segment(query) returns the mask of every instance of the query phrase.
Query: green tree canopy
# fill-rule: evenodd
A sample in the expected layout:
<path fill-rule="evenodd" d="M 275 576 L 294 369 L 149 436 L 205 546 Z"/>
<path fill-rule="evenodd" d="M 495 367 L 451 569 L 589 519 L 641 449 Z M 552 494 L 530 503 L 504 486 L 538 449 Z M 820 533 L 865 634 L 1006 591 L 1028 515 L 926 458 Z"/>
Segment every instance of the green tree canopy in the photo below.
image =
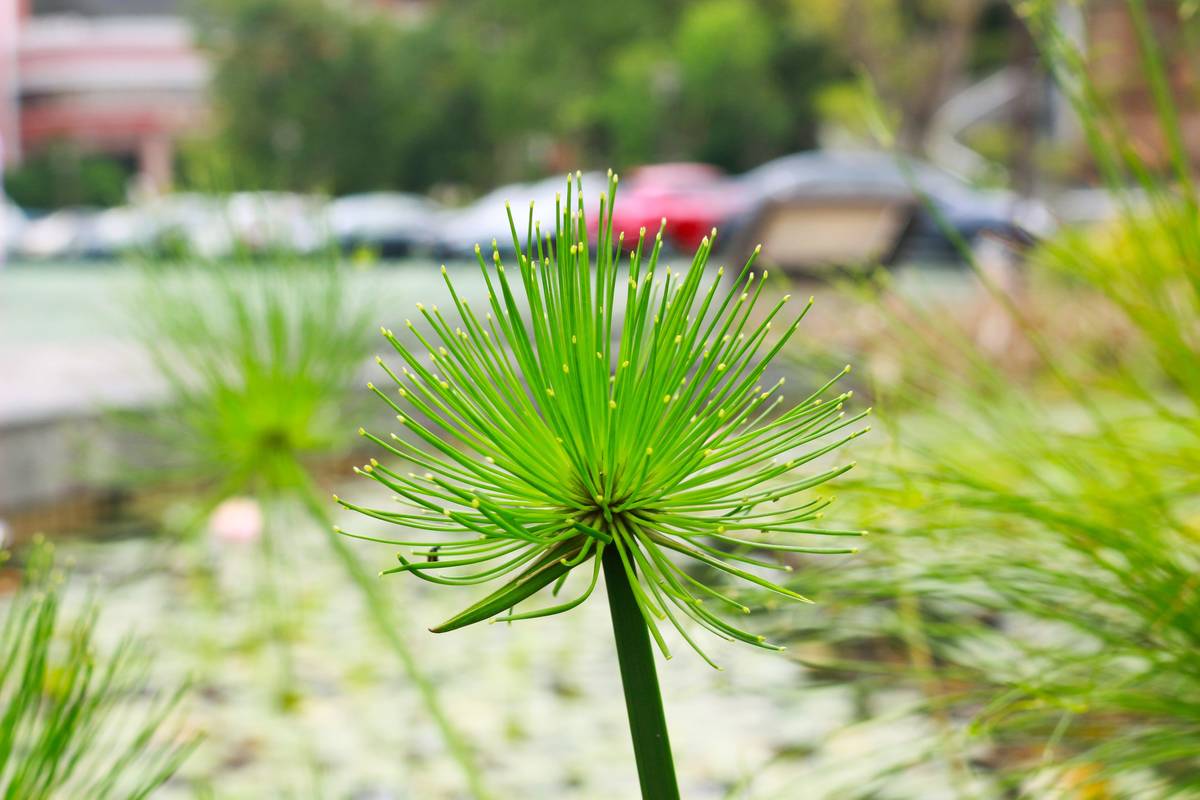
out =
<path fill-rule="evenodd" d="M 586 165 L 622 167 L 666 159 L 706 160 L 734 170 L 809 144 L 815 131 L 814 93 L 832 73 L 828 51 L 801 26 L 772 24 L 787 8 L 774 0 L 709 0 L 696 4 L 673 2 L 648 5 L 630 0 L 569 4 L 472 0 L 433 5 L 416 19 L 398 17 L 371 7 L 333 5 L 322 0 L 209 0 L 199 20 L 202 41 L 215 60 L 213 134 L 187 157 L 191 183 L 203 176 L 221 175 L 222 188 L 272 188 L 341 193 L 378 188 L 424 189 L 437 182 L 489 183 Z"/>

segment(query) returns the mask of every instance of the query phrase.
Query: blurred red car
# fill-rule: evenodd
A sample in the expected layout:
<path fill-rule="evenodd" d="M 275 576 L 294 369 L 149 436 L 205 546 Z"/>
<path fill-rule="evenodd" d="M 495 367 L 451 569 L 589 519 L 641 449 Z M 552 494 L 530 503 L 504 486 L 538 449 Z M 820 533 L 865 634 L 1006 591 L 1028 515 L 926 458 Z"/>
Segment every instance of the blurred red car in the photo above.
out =
<path fill-rule="evenodd" d="M 664 239 L 667 245 L 684 252 L 693 251 L 710 232 L 743 211 L 749 199 L 741 186 L 714 166 L 697 163 L 669 163 L 637 168 L 628 176 L 622 176 L 617 196 L 613 223 L 615 236 L 624 232 L 626 249 L 635 248 L 640 228 L 646 228 L 648 240 L 657 232 L 664 217 L 667 221 Z M 593 230 L 597 221 L 592 220 Z"/>

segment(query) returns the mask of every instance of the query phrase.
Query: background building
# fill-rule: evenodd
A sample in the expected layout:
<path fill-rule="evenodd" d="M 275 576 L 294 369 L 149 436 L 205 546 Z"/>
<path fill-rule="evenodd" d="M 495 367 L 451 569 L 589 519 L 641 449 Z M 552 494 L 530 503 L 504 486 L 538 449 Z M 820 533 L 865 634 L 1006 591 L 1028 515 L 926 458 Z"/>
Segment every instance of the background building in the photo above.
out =
<path fill-rule="evenodd" d="M 169 184 L 176 138 L 202 121 L 208 66 L 193 46 L 192 30 L 173 0 L 0 0 L 0 133 L 4 137 L 6 163 L 13 164 L 54 142 L 67 141 L 86 151 L 106 154 L 127 162 L 150 188 L 162 188 Z"/>

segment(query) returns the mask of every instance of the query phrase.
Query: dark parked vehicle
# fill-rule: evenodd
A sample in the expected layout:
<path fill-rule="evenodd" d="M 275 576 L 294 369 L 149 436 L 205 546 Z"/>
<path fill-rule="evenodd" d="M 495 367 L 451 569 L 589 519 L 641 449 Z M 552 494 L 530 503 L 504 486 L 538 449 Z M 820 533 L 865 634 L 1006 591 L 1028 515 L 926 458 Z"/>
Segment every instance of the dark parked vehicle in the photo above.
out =
<path fill-rule="evenodd" d="M 369 249 L 386 258 L 402 257 L 426 250 L 433 246 L 439 214 L 438 206 L 431 201 L 418 195 L 395 192 L 374 192 L 340 197 L 331 201 L 326 210 L 326 217 L 329 233 L 343 250 L 348 252 L 363 248 Z"/>
<path fill-rule="evenodd" d="M 902 263 L 960 264 L 962 260 L 955 238 L 970 248 L 990 236 L 1014 242 L 1028 242 L 1034 234 L 1045 230 L 1049 215 L 1040 204 L 1032 204 L 1007 191 L 978 189 L 927 163 L 909 160 L 903 165 L 894 154 L 868 151 L 810 151 L 773 160 L 737 178 L 748 200 L 746 212 L 726 225 L 734 229 L 735 249 L 742 255 L 761 242 L 772 263 L 793 271 L 812 272 L 827 269 Z"/>

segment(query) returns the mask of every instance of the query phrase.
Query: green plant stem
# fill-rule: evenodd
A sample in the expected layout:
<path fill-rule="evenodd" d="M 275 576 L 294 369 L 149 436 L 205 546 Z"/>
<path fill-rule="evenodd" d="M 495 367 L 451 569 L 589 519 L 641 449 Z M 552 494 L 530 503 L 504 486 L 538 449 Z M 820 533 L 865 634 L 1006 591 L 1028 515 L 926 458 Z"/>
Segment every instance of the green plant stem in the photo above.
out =
<path fill-rule="evenodd" d="M 277 557 L 274 546 L 275 529 L 271 522 L 274 509 L 272 497 L 260 498 L 264 522 L 260 534 L 260 570 L 259 591 L 265 616 L 267 638 L 277 651 L 279 672 L 276 702 L 284 709 L 290 709 L 298 698 L 294 664 L 289 636 L 288 612 L 282 602 L 276 581 L 275 568 Z"/>
<path fill-rule="evenodd" d="M 616 547 L 607 547 L 602 557 L 615 641 L 631 734 L 643 800 L 678 800 L 679 793 L 651 644 L 645 621 L 636 602 L 624 564 Z"/>
<path fill-rule="evenodd" d="M 491 797 L 484 787 L 482 776 L 476 765 L 473 752 L 451 721 L 441 704 L 435 686 L 421 670 L 415 657 L 400 633 L 400 627 L 392 611 L 392 607 L 381 592 L 378 577 L 368 572 L 355 555 L 345 539 L 333 530 L 331 518 L 311 482 L 305 477 L 300 493 L 309 512 L 324 532 L 331 547 L 361 591 L 370 614 L 378 630 L 400 660 L 408 680 L 417 690 L 428 713 L 438 727 L 448 749 L 460 766 L 472 797 L 476 800 L 487 800 Z"/>

